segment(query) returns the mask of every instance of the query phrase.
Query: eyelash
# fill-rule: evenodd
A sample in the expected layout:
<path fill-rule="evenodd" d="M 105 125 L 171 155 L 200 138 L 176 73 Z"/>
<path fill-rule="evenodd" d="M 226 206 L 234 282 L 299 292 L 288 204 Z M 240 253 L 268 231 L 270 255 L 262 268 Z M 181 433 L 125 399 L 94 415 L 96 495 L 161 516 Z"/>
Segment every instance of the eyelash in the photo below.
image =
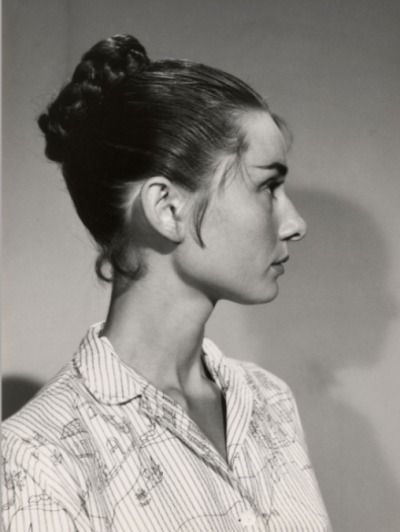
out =
<path fill-rule="evenodd" d="M 267 182 L 262 185 L 261 184 L 261 189 L 264 190 L 268 191 L 272 198 L 276 198 L 275 192 L 283 183 L 276 181 L 267 181 Z"/>

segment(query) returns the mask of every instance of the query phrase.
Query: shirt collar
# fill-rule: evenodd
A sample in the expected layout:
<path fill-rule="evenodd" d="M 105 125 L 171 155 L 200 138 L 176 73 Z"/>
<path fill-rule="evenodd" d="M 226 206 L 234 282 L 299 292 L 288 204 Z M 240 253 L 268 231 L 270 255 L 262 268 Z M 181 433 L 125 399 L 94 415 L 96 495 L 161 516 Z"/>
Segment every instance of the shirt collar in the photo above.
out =
<path fill-rule="evenodd" d="M 89 329 L 72 361 L 75 372 L 92 395 L 100 402 L 111 405 L 125 403 L 143 395 L 144 392 L 148 393 L 153 387 L 147 380 L 133 369 L 124 363 L 116 353 L 107 337 L 100 335 L 105 322 L 100 322 L 92 325 Z M 221 352 L 211 340 L 204 338 L 203 343 L 203 359 L 213 379 L 225 395 L 229 387 L 237 381 L 238 375 Z"/>
<path fill-rule="evenodd" d="M 78 376 L 82 381 L 84 385 L 95 398 L 99 401 L 106 404 L 120 404 L 133 399 L 141 395 L 147 383 L 145 379 L 124 363 L 115 352 L 109 340 L 104 336 L 100 336 L 105 322 L 100 322 L 91 326 L 82 341 L 76 354 L 73 359 L 73 366 Z"/>

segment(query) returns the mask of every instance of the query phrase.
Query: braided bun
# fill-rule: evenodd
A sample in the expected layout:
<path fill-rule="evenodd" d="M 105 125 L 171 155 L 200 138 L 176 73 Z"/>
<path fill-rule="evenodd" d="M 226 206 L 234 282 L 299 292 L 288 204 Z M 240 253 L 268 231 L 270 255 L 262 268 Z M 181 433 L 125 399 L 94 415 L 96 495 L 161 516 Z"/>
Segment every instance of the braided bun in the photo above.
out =
<path fill-rule="evenodd" d="M 71 80 L 61 91 L 57 97 L 49 106 L 45 112 L 38 117 L 38 124 L 46 139 L 46 154 L 48 158 L 56 162 L 62 163 L 71 138 L 76 131 L 81 131 L 102 102 L 107 93 L 129 74 L 142 71 L 149 65 L 150 61 L 144 48 L 137 39 L 129 35 L 116 35 L 98 43 L 85 53 L 75 70 Z"/>

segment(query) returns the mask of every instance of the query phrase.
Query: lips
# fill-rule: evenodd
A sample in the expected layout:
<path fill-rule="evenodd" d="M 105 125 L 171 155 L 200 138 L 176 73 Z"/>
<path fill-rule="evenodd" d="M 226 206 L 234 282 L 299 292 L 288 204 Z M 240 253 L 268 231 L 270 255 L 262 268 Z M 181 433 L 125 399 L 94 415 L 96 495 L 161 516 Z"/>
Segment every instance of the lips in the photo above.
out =
<path fill-rule="evenodd" d="M 271 266 L 278 276 L 284 274 L 285 271 L 284 264 L 285 263 L 289 260 L 289 255 L 286 255 L 270 264 L 272 265 Z"/>
<path fill-rule="evenodd" d="M 272 265 L 276 266 L 278 265 L 282 265 L 288 261 L 289 259 L 289 255 L 286 255 L 281 258 L 273 262 Z"/>

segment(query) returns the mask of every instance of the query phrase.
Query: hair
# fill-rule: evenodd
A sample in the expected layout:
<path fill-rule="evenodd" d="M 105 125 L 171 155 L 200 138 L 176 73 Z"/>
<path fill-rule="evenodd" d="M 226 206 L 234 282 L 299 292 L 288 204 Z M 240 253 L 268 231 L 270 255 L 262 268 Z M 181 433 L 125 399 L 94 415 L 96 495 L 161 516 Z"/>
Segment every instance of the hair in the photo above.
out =
<path fill-rule="evenodd" d="M 46 139 L 46 154 L 49 159 L 59 163 L 78 215 L 97 243 L 99 252 L 95 270 L 101 279 L 111 281 L 118 274 L 131 279 L 137 278 L 142 270 L 142 264 L 128 265 L 125 254 L 133 230 L 126 212 L 127 197 L 133 183 L 160 174 L 190 191 L 203 189 L 205 193 L 196 210 L 195 217 L 196 234 L 200 245 L 204 246 L 199 229 L 208 204 L 207 189 L 220 155 L 231 154 L 239 156 L 244 147 L 245 141 L 238 119 L 244 111 L 270 111 L 264 99 L 246 84 L 235 77 L 215 68 L 184 60 L 170 60 L 150 61 L 144 48 L 137 39 L 129 35 L 116 35 L 99 42 L 84 54 L 71 79 L 39 118 L 38 123 Z M 111 275 L 106 275 L 103 268 L 107 264 L 111 265 Z M 279 118 L 270 114 L 282 130 L 283 125 Z"/>

